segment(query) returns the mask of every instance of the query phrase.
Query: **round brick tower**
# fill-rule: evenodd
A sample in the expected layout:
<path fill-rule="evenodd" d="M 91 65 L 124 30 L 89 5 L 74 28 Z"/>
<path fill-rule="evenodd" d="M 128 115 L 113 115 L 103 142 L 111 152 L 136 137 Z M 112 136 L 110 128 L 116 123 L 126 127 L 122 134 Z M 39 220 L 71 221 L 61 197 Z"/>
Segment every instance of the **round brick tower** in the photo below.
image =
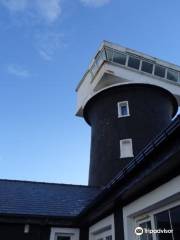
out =
<path fill-rule="evenodd" d="M 133 83 L 131 84 L 124 84 L 111 86 L 100 91 L 88 100 L 85 105 L 83 114 L 86 121 L 91 127 L 91 148 L 90 157 L 89 180 L 89 185 L 94 186 L 103 186 L 109 182 L 133 157 L 137 155 L 142 148 L 154 137 L 165 128 L 169 125 L 173 117 L 177 111 L 178 106 L 175 97 L 168 91 L 160 87 L 148 84 Z"/>

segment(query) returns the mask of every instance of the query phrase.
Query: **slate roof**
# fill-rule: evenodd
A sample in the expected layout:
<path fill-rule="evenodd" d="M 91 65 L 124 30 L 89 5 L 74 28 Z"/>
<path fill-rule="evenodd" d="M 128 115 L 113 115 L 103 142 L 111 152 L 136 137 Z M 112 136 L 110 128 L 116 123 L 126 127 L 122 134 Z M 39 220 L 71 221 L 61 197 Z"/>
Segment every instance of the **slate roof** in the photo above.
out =
<path fill-rule="evenodd" d="M 33 182 L 24 181 L 8 180 L 0 180 L 0 215 L 8 214 L 13 215 L 26 215 L 37 216 L 60 217 L 73 217 L 79 214 L 92 199 L 99 193 L 100 189 L 91 187 L 78 185 L 60 184 L 47 183 Z"/>

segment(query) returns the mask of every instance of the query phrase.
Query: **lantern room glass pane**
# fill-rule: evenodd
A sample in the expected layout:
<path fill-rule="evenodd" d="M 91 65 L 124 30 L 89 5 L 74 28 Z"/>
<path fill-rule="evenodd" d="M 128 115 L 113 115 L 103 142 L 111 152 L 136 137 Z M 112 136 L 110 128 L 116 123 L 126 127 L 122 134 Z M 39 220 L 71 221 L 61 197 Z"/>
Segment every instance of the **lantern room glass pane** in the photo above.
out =
<path fill-rule="evenodd" d="M 130 56 L 129 55 L 128 66 L 135 69 L 139 69 L 140 64 L 140 60 L 137 58 Z"/>
<path fill-rule="evenodd" d="M 155 65 L 155 68 L 154 75 L 164 78 L 165 76 L 165 68 L 159 65 Z"/>
<path fill-rule="evenodd" d="M 141 70 L 144 72 L 152 74 L 153 68 L 153 64 L 145 61 L 142 61 L 142 65 Z"/>
<path fill-rule="evenodd" d="M 177 82 L 178 80 L 178 72 L 170 69 L 167 69 L 167 79 L 170 80 Z"/>
<path fill-rule="evenodd" d="M 105 55 L 104 51 L 102 51 L 97 55 L 96 59 L 96 63 L 97 67 L 99 67 L 105 59 Z"/>
<path fill-rule="evenodd" d="M 121 53 L 117 51 L 114 51 L 113 60 L 113 62 L 120 63 L 118 64 L 125 65 L 126 63 L 126 55 Z"/>
<path fill-rule="evenodd" d="M 104 49 L 106 50 L 106 54 L 108 62 L 109 61 L 113 61 L 113 49 L 109 48 Z"/>
<path fill-rule="evenodd" d="M 96 62 L 94 62 L 94 63 L 91 70 L 93 74 L 94 75 L 95 75 L 98 69 Z"/>

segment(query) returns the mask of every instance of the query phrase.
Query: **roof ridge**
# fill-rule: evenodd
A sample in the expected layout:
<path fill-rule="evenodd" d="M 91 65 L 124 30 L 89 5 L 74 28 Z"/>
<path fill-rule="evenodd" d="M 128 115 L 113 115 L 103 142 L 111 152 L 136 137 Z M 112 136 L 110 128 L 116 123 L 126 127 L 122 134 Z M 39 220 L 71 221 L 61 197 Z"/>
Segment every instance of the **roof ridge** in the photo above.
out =
<path fill-rule="evenodd" d="M 47 182 L 39 181 L 24 180 L 12 179 L 0 179 L 0 182 L 4 181 L 5 182 L 12 182 L 27 183 L 38 184 L 51 185 L 66 186 L 70 187 L 71 186 L 77 187 L 88 188 L 95 188 L 93 189 L 97 188 L 98 189 L 99 187 L 90 186 L 86 185 L 76 184 L 60 183 Z"/>

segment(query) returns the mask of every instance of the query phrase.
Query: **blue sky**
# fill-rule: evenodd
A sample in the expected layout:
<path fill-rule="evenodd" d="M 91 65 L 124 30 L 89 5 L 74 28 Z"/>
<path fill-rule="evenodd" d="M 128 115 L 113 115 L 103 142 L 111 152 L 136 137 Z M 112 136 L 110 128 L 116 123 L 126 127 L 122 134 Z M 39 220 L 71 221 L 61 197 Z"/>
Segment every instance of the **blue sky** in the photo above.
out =
<path fill-rule="evenodd" d="M 1 38 L 0 51 L 0 164 L 0 178 L 72 183 L 87 184 L 88 175 L 90 140 L 90 129 L 82 119 L 75 117 L 76 97 L 75 88 L 81 78 L 102 40 L 107 40 L 126 46 L 180 65 L 180 4 L 179 0 L 153 0 L 149 1 L 140 0 L 23 0 L 0 0 L 0 34 Z"/>

